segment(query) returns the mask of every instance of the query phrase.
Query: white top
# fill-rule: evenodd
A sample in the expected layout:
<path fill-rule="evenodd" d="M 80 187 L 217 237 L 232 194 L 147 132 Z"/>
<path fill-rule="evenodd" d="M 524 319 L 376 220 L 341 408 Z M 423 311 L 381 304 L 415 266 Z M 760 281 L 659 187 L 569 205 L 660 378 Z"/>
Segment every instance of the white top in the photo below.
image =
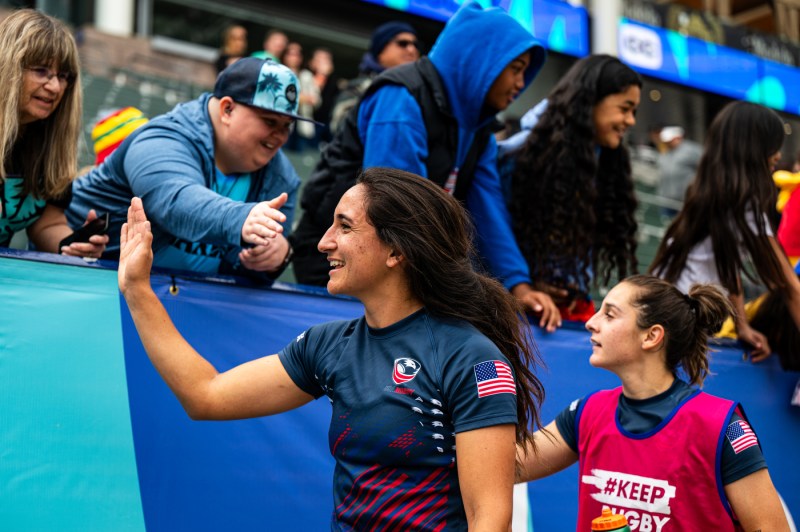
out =
<path fill-rule="evenodd" d="M 716 268 L 710 235 L 694 247 L 688 255 L 685 266 L 675 284 L 678 289 L 686 294 L 694 284 L 703 283 L 718 284 L 727 295 L 727 291 L 722 287 L 719 275 Z M 758 232 L 753 213 L 751 211 L 746 214 L 746 220 L 748 225 L 754 233 Z M 767 236 L 774 236 L 770 224 L 765 214 L 762 222 Z M 747 253 L 741 246 L 740 238 L 740 252 L 743 256 Z"/>

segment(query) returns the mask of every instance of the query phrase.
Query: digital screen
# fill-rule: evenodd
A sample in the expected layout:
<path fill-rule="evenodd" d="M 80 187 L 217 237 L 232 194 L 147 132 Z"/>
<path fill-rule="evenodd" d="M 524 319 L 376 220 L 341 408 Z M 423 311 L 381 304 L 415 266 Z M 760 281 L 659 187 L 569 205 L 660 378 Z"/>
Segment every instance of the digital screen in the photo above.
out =
<path fill-rule="evenodd" d="M 758 85 L 753 88 L 754 93 L 758 93 L 760 97 L 758 101 L 770 107 L 788 112 L 793 114 L 800 115 L 800 76 L 800 69 L 768 60 L 762 60 Z"/>
<path fill-rule="evenodd" d="M 620 22 L 618 33 L 618 47 L 620 59 L 643 74 L 733 98 L 750 101 L 795 114 L 800 114 L 800 97 L 797 90 L 789 90 L 800 85 L 800 72 L 795 68 L 757 57 L 742 51 L 682 35 L 673 31 L 646 25 L 623 18 Z"/>
<path fill-rule="evenodd" d="M 589 23 L 587 11 L 582 7 L 572 6 L 562 1 L 552 0 L 486 0 L 478 2 L 484 7 L 499 6 L 505 10 L 526 28 L 547 48 L 554 51 L 582 58 L 589 53 Z M 367 2 L 437 20 L 446 21 L 456 12 L 463 2 L 455 0 L 362 0 Z"/>

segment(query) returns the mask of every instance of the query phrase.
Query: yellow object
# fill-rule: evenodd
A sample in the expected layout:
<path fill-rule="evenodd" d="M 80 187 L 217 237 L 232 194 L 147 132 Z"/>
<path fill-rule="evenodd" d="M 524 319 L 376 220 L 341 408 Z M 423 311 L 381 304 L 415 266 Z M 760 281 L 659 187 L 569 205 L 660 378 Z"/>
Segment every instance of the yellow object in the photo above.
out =
<path fill-rule="evenodd" d="M 796 173 L 781 170 L 773 173 L 773 181 L 779 189 L 778 199 L 776 206 L 778 212 L 782 212 L 792 193 L 800 184 L 800 172 Z"/>
<path fill-rule="evenodd" d="M 145 124 L 148 120 L 139 109 L 132 107 L 126 107 L 98 122 L 92 131 L 92 139 L 94 142 L 95 153 L 99 153 L 113 145 L 118 144 L 133 131 Z"/>
<path fill-rule="evenodd" d="M 725 321 L 722 327 L 715 337 L 721 337 L 737 339 L 738 337 L 734 320 L 729 317 Z M 745 303 L 745 315 L 748 322 L 751 321 L 767 294 L 763 294 L 750 302 Z"/>
<path fill-rule="evenodd" d="M 612 512 L 609 508 L 603 508 L 601 516 L 592 520 L 592 531 L 599 531 L 616 530 L 628 525 L 627 519 L 624 515 L 614 514 Z"/>

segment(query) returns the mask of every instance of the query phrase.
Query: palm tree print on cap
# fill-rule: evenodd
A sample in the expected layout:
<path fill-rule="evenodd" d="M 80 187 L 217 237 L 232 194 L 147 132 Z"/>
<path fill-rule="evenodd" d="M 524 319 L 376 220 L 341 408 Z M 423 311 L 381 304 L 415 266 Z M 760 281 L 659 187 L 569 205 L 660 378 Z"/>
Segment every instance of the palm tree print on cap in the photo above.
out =
<path fill-rule="evenodd" d="M 255 94 L 253 98 L 253 105 L 283 113 L 296 114 L 297 104 L 297 79 L 289 69 L 275 63 L 267 62 L 261 68 Z"/>

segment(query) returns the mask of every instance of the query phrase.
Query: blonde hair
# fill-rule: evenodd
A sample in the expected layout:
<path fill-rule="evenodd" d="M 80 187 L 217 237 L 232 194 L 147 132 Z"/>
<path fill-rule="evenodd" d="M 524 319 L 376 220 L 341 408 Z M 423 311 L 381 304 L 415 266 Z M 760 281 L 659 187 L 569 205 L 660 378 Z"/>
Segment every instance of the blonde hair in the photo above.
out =
<path fill-rule="evenodd" d="M 23 175 L 24 192 L 42 199 L 52 199 L 64 193 L 77 172 L 77 150 L 82 112 L 82 94 L 77 46 L 69 30 L 58 20 L 33 9 L 23 9 L 14 12 L 0 23 L 0 77 L 6 87 L 12 88 L 0 102 L 0 182 L 4 181 L 11 161 L 20 166 L 14 169 Z M 49 117 L 26 125 L 23 129 L 20 124 L 20 104 L 24 86 L 24 73 L 26 68 L 39 65 L 51 67 L 74 75 L 74 81 L 66 88 L 59 104 Z"/>

